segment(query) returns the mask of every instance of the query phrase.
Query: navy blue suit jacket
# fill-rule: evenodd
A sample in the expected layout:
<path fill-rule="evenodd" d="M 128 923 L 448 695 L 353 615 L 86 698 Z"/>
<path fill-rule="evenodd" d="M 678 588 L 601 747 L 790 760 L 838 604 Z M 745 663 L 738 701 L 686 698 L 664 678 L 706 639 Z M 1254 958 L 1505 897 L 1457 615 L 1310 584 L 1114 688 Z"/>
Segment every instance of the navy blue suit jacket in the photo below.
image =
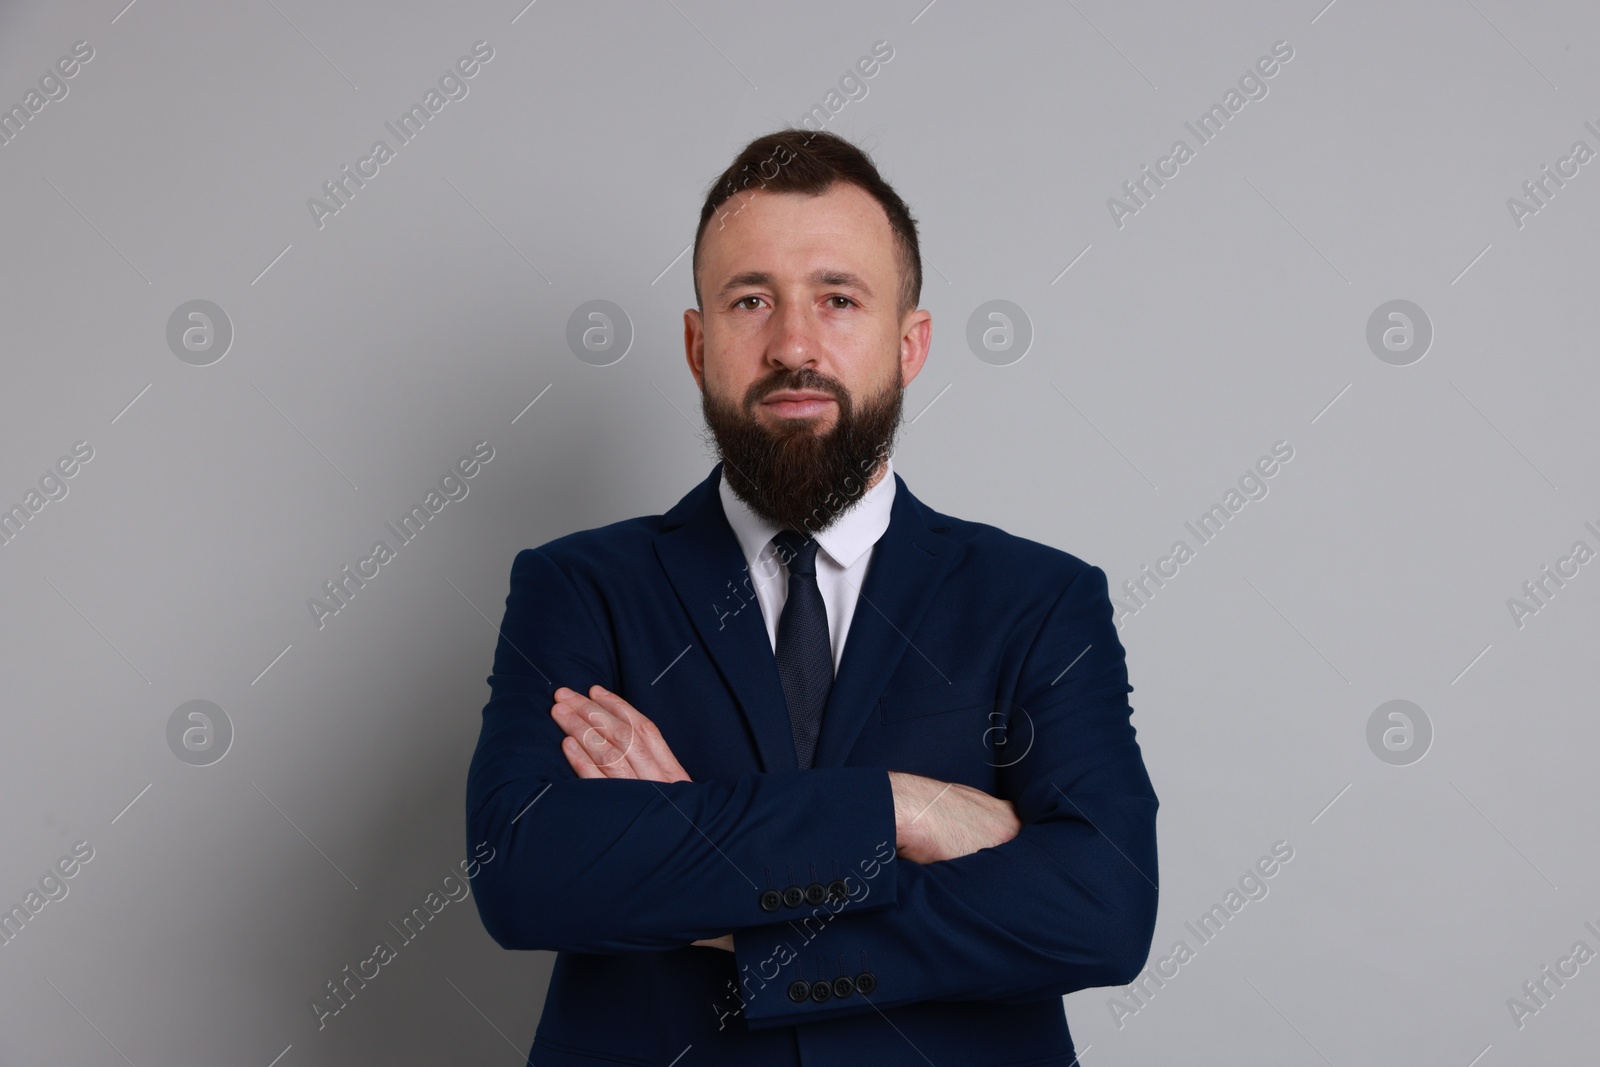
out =
<path fill-rule="evenodd" d="M 682 1065 L 850 1064 L 1061 1065 L 1075 1060 L 1061 996 L 1084 987 L 1131 983 L 1147 959 L 1157 908 L 1156 800 L 1130 721 L 1129 683 L 1103 571 L 1063 551 L 931 510 L 897 476 L 890 522 L 872 557 L 822 723 L 814 767 L 799 770 L 776 661 L 740 549 L 717 494 L 720 465 L 668 512 L 565 536 L 516 555 L 466 800 L 468 843 L 496 849 L 473 882 L 484 927 L 503 948 L 558 952 L 529 1062 L 545 1066 L 624 1064 Z M 584 692 L 599 682 L 654 720 L 692 782 L 578 779 L 559 748 L 563 734 L 549 714 L 558 686 Z M 1011 801 L 1023 827 L 1012 841 L 952 860 L 926 864 L 898 858 L 889 769 L 965 784 Z M 736 951 L 690 945 L 732 932 Z"/>

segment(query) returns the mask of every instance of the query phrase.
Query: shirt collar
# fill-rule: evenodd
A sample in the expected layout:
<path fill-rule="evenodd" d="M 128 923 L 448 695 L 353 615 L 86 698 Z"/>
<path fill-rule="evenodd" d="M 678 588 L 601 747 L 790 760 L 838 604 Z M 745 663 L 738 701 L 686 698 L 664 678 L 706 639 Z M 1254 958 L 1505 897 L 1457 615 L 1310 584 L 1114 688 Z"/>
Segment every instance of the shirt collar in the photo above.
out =
<path fill-rule="evenodd" d="M 896 486 L 892 460 L 886 456 L 882 475 L 876 484 L 826 528 L 814 536 L 820 547 L 841 569 L 847 569 L 881 538 L 889 524 Z M 747 562 L 753 566 L 769 548 L 771 540 L 781 528 L 754 511 L 730 489 L 725 473 L 719 479 L 719 493 L 727 520 L 735 533 Z"/>

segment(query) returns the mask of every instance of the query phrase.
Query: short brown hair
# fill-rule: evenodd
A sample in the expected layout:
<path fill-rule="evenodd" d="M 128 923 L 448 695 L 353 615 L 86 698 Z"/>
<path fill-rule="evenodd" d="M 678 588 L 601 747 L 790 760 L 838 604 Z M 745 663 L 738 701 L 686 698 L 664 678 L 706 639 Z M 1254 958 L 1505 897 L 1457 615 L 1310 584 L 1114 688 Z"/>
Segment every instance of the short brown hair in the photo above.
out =
<path fill-rule="evenodd" d="M 701 212 L 691 265 L 697 307 L 703 309 L 698 279 L 701 243 L 707 226 L 720 206 L 750 186 L 777 192 L 822 195 L 838 182 L 855 185 L 874 198 L 885 212 L 895 237 L 901 269 L 901 314 L 916 308 L 920 299 L 922 272 L 916 222 L 903 200 L 881 176 L 865 151 L 833 133 L 790 128 L 753 139 L 710 187 Z"/>

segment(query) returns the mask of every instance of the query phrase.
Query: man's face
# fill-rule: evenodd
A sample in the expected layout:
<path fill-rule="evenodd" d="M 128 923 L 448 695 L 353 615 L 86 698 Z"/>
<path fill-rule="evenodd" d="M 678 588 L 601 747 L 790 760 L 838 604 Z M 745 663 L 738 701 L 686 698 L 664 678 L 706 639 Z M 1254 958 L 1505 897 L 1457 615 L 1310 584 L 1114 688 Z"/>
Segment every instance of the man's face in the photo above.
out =
<path fill-rule="evenodd" d="M 876 479 L 901 415 L 901 394 L 927 358 L 932 318 L 925 310 L 900 311 L 901 275 L 894 236 L 881 206 L 857 186 L 840 183 L 819 196 L 761 191 L 740 194 L 722 205 L 709 222 L 701 246 L 700 290 L 706 307 L 684 312 L 687 361 L 702 391 L 702 407 L 732 489 L 756 511 L 783 527 L 812 532 L 825 528 Z"/>

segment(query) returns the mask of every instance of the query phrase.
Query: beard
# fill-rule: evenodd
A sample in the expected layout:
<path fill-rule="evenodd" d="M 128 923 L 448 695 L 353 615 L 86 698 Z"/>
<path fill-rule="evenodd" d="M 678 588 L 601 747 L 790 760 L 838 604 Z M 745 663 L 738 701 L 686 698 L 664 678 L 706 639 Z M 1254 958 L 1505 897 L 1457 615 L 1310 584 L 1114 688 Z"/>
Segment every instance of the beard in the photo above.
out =
<path fill-rule="evenodd" d="M 827 528 L 864 495 L 867 484 L 889 453 L 903 414 L 903 387 L 895 374 L 878 393 L 857 404 L 841 384 L 808 368 L 780 371 L 751 385 L 742 406 L 703 390 L 702 412 L 723 466 L 723 475 L 733 492 L 757 514 L 780 527 L 809 536 Z M 838 414 L 834 427 L 823 434 L 814 429 L 817 417 L 788 420 L 771 430 L 757 420 L 756 407 L 764 397 L 781 390 L 823 391 L 835 399 Z"/>

